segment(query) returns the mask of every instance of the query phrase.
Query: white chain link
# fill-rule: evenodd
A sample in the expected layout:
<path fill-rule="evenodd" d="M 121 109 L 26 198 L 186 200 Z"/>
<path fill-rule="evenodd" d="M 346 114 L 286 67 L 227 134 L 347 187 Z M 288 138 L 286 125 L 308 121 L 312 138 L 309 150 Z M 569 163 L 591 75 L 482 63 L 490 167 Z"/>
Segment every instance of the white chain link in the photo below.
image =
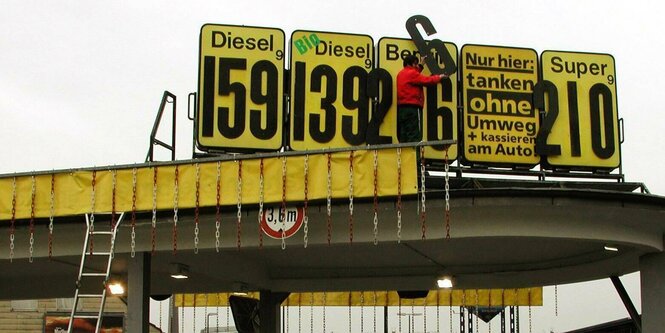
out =
<path fill-rule="evenodd" d="M 280 217 L 282 220 L 281 241 L 281 248 L 283 251 L 286 247 L 285 237 L 286 231 L 286 218 L 287 214 L 285 204 L 284 207 L 282 207 L 284 211 L 280 213 Z M 287 165 L 287 161 L 285 156 L 283 157 L 282 158 L 282 176 L 283 182 L 286 182 Z M 285 188 L 287 184 L 282 184 L 283 188 Z"/>
<path fill-rule="evenodd" d="M 136 208 L 136 201 L 137 179 L 137 168 L 133 168 L 132 171 L 132 179 L 133 205 L 132 209 L 135 210 Z M 133 223 L 131 233 L 131 258 L 135 258 L 135 249 L 136 243 L 135 239 L 136 237 L 135 226 Z M 133 214 L 135 214 L 135 211 L 133 211 Z M 160 324 L 161 326 L 161 321 Z"/>
<path fill-rule="evenodd" d="M 259 175 L 259 209 L 257 219 L 259 234 L 260 238 L 262 234 L 262 228 L 261 224 L 264 213 L 264 176 L 262 171 Z M 263 163 L 263 160 L 260 162 Z"/>
<path fill-rule="evenodd" d="M 401 208 L 400 210 L 398 206 L 397 213 L 397 242 L 400 243 L 401 241 L 401 237 L 402 221 Z M 397 169 L 398 175 L 401 175 L 401 169 L 402 171 L 401 162 L 401 148 L 397 148 L 396 152 L 397 154 Z M 401 184 L 399 183 L 396 185 L 400 188 L 401 188 Z"/>
<path fill-rule="evenodd" d="M 176 172 L 174 176 L 174 194 L 173 201 L 174 207 L 173 209 L 174 215 L 173 217 L 174 227 L 177 228 L 178 221 L 179 219 L 178 214 L 179 206 L 178 208 L 179 195 L 179 191 L 178 174 L 177 169 L 178 171 L 178 166 L 176 166 L 175 171 L 176 169 Z"/>
<path fill-rule="evenodd" d="M 329 167 L 327 171 L 327 199 L 326 204 L 327 220 L 330 221 L 332 214 L 332 167 Z M 328 237 L 331 237 L 330 232 L 330 230 L 328 230 L 329 234 L 328 233 Z M 328 228 L 330 228 L 331 227 L 329 223 Z M 328 158 L 330 158 L 330 155 L 328 155 Z M 327 241 L 330 242 L 330 240 Z"/>
<path fill-rule="evenodd" d="M 52 239 L 54 228 L 55 205 L 55 189 L 51 187 L 50 193 L 50 197 L 49 218 L 49 227 L 48 225 L 49 233 L 49 239 Z"/>
<path fill-rule="evenodd" d="M 94 214 L 95 212 L 96 192 L 96 188 L 95 184 L 93 184 L 91 191 L 91 211 L 89 219 L 90 223 L 90 233 L 94 232 L 94 226 L 95 218 Z M 95 178 L 95 174 L 93 171 L 93 179 L 92 182 L 94 183 L 96 182 Z"/>
<path fill-rule="evenodd" d="M 237 232 L 240 232 L 240 228 L 242 215 L 242 177 L 238 177 L 237 186 L 237 221 L 237 228 L 238 228 Z M 242 161 L 236 161 L 238 164 L 239 175 L 243 174 L 242 173 Z M 238 248 L 240 245 L 240 239 L 237 239 Z M 240 237 L 240 235 L 237 236 Z"/>
<path fill-rule="evenodd" d="M 195 172 L 195 177 L 196 189 L 195 190 L 197 194 L 197 199 L 196 205 L 198 206 L 194 209 L 199 209 L 198 205 L 199 205 L 198 199 L 200 188 L 200 164 L 196 162 L 195 166 L 196 174 Z M 197 255 L 199 251 L 198 247 L 199 241 L 199 224 L 195 222 L 194 235 L 194 251 Z"/>
<path fill-rule="evenodd" d="M 35 175 L 31 176 L 31 211 L 31 226 L 29 242 L 29 263 L 33 263 L 34 245 L 34 208 L 35 204 L 36 186 L 36 181 L 34 176 Z"/>
<path fill-rule="evenodd" d="M 349 214 L 350 222 L 353 223 L 354 205 L 354 177 L 353 172 L 354 174 L 353 167 L 353 151 L 351 151 L 350 155 L 349 178 Z M 352 243 L 353 235 L 353 226 L 351 223 L 350 228 L 351 228 L 350 233 L 351 233 L 350 238 L 350 239 Z"/>
<path fill-rule="evenodd" d="M 327 293 L 325 292 L 323 292 L 323 312 L 322 316 L 323 320 L 323 333 L 327 332 L 326 331 L 326 311 Z"/>
<path fill-rule="evenodd" d="M 420 167 L 420 171 L 421 193 L 420 198 L 421 196 L 421 213 L 425 213 L 426 211 L 426 199 L 425 172 L 425 167 L 424 163 L 420 163 L 422 162 L 422 158 L 421 156 L 421 161 L 419 161 Z M 420 155 L 424 154 L 424 149 L 421 147 Z"/>
<path fill-rule="evenodd" d="M 304 228 L 304 237 L 303 235 L 304 248 L 307 248 L 308 244 L 308 229 L 309 231 L 308 222 L 308 212 L 305 208 L 303 220 Z M 304 192 L 305 190 L 305 194 L 307 197 L 308 187 L 307 189 L 308 179 L 308 170 L 309 166 L 308 165 L 309 155 L 305 155 L 304 160 L 304 177 L 306 186 L 305 187 Z M 306 201 L 309 198 L 305 198 Z"/>
<path fill-rule="evenodd" d="M 215 226 L 215 244 L 216 252 L 219 252 L 220 246 L 220 226 L 221 222 L 219 218 L 216 213 Z M 216 175 L 216 186 L 219 186 L 220 182 L 221 174 L 221 162 L 219 161 L 217 162 Z"/>

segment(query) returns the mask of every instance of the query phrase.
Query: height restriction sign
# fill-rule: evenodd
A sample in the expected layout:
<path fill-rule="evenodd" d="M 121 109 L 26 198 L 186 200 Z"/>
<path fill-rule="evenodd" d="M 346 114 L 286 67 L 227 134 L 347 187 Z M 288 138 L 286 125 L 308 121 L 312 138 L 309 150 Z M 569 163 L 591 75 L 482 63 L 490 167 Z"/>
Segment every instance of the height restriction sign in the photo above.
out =
<path fill-rule="evenodd" d="M 268 150 L 278 150 L 282 145 L 283 113 L 284 45 L 285 35 L 281 29 L 206 24 L 201 28 L 200 41 L 199 80 L 197 118 L 197 139 L 199 147 L 203 150 L 245 151 Z"/>

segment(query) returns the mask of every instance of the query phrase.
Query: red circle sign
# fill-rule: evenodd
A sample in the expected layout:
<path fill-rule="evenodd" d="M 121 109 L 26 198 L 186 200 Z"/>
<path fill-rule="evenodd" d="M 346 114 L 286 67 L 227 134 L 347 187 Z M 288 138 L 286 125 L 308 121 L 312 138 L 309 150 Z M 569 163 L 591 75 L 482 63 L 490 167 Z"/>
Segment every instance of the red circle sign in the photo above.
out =
<path fill-rule="evenodd" d="M 304 212 L 303 208 L 299 207 L 286 207 L 285 212 L 283 212 L 281 207 L 269 207 L 264 210 L 261 221 L 261 227 L 263 232 L 270 237 L 275 239 L 288 238 L 296 233 L 301 227 L 303 222 Z M 281 233 L 283 229 L 285 233 Z"/>

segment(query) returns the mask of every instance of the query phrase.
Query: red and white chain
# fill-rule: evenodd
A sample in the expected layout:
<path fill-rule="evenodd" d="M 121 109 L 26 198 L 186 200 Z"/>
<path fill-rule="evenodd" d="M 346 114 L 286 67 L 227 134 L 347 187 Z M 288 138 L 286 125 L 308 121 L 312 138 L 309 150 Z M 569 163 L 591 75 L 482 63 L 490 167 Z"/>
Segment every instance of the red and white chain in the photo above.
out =
<path fill-rule="evenodd" d="M 89 221 L 90 221 L 89 232 L 89 247 L 91 256 L 93 252 L 94 242 L 93 234 L 94 230 L 95 214 L 94 216 L 95 211 L 96 191 L 96 170 L 93 170 L 92 174 L 91 187 L 91 207 L 90 212 L 91 210 Z"/>
<path fill-rule="evenodd" d="M 281 248 L 283 251 L 286 247 L 286 241 L 285 243 L 286 235 L 286 202 L 287 180 L 287 161 L 285 155 L 282 159 L 282 199 L 280 215 L 281 221 Z"/>
<path fill-rule="evenodd" d="M 158 174 L 158 168 L 154 166 L 153 171 L 153 178 L 152 201 L 152 206 L 151 229 L 151 254 L 155 256 L 156 246 L 156 232 L 157 210 L 157 206 Z"/>
<path fill-rule="evenodd" d="M 131 258 L 135 258 L 136 236 L 135 228 L 136 224 L 136 213 L 137 205 L 136 207 L 137 195 L 137 168 L 132 168 L 132 201 L 131 224 Z M 161 321 L 160 324 L 161 326 Z"/>
<path fill-rule="evenodd" d="M 424 146 L 420 146 L 418 149 L 420 150 L 420 177 L 421 189 L 420 193 L 421 203 L 420 213 L 421 227 L 421 239 L 424 240 L 426 239 L 426 220 L 427 216 L 426 213 L 426 196 L 425 173 L 425 163 L 424 150 Z"/>
<path fill-rule="evenodd" d="M 174 214 L 173 217 L 173 254 L 175 255 L 177 253 L 177 249 L 178 229 L 177 231 L 179 217 L 178 217 L 179 185 L 179 166 L 176 164 L 174 174 L 174 186 L 173 209 Z"/>
<path fill-rule="evenodd" d="M 262 221 L 264 213 L 264 160 L 262 157 L 260 160 L 259 187 L 259 210 L 257 216 L 257 221 L 259 241 L 259 249 L 263 248 L 263 242 Z"/>
<path fill-rule="evenodd" d="M 52 259 L 53 245 L 54 218 L 55 214 L 55 174 L 51 174 L 51 179 L 50 204 L 49 217 L 49 224 L 48 229 L 49 227 L 48 248 L 48 253 L 49 259 Z"/>
<path fill-rule="evenodd" d="M 240 249 L 241 247 L 241 235 L 242 231 L 241 227 L 242 209 L 242 160 L 237 160 L 238 165 L 237 196 L 237 221 L 236 226 L 237 248 Z"/>
<path fill-rule="evenodd" d="M 29 227 L 29 231 L 30 235 L 29 240 L 29 262 L 33 264 L 34 245 L 34 241 L 35 219 L 35 208 L 36 186 L 36 182 L 34 174 L 31 178 L 31 207 Z"/>
<path fill-rule="evenodd" d="M 218 161 L 216 171 L 216 203 L 215 226 L 215 244 L 216 252 L 219 252 L 220 248 L 220 236 L 221 214 L 220 210 L 221 188 L 221 163 L 222 162 Z"/>
<path fill-rule="evenodd" d="M 402 177 L 401 154 L 401 148 L 397 148 L 396 152 L 397 168 L 397 227 L 397 240 L 398 244 L 401 243 L 402 218 L 402 212 L 401 214 L 402 206 L 402 196 L 401 192 L 402 186 L 401 175 Z"/>
<path fill-rule="evenodd" d="M 304 205 L 303 212 L 304 218 L 303 216 L 304 233 L 303 240 L 304 248 L 307 248 L 308 244 L 308 232 L 309 228 L 308 223 L 308 188 L 309 180 L 308 182 L 309 155 L 305 155 L 304 160 Z"/>
<path fill-rule="evenodd" d="M 199 241 L 199 231 L 200 213 L 199 209 L 200 205 L 200 164 L 196 162 L 195 167 L 195 202 L 194 219 L 195 223 L 194 232 L 194 251 L 197 255 L 199 251 L 198 247 Z"/>

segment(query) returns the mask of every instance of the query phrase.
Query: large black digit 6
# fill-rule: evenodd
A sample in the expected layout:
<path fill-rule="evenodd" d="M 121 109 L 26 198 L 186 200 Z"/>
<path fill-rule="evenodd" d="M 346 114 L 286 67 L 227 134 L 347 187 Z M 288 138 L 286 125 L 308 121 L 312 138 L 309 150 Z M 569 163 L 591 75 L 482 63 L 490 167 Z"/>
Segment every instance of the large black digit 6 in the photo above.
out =
<path fill-rule="evenodd" d="M 597 83 L 591 87 L 589 92 L 590 106 L 591 133 L 592 137 L 592 148 L 596 156 L 602 159 L 609 159 L 615 152 L 612 93 L 608 87 L 602 83 Z M 604 136 L 601 131 L 601 122 L 604 122 Z M 602 111 L 600 108 L 599 98 L 602 98 Z M 604 137 L 604 143 L 602 139 Z M 602 112 L 602 121 L 601 119 Z"/>
<path fill-rule="evenodd" d="M 424 39 L 418 30 L 417 25 L 421 25 L 428 36 L 437 32 L 430 20 L 426 17 L 422 15 L 416 15 L 409 18 L 406 22 L 406 28 L 413 41 L 416 45 L 421 55 L 428 57 L 425 60 L 428 68 L 432 74 L 442 74 L 451 75 L 457 71 L 457 67 L 452 56 L 450 54 L 442 41 L 438 39 L 435 39 L 429 42 Z M 436 59 L 430 51 L 434 49 L 437 53 L 444 66 L 445 67 L 440 67 L 438 59 Z"/>
<path fill-rule="evenodd" d="M 219 114 L 217 123 L 219 131 L 224 137 L 233 139 L 241 136 L 244 131 L 245 125 L 246 89 L 242 83 L 238 82 L 230 83 L 230 76 L 231 70 L 246 70 L 246 59 L 232 58 L 219 58 L 219 81 L 218 94 L 221 96 L 226 96 L 234 93 L 234 125 L 229 124 L 230 112 L 229 107 L 218 107 Z"/>
<path fill-rule="evenodd" d="M 262 116 L 262 110 L 250 109 L 250 131 L 256 138 L 265 140 L 273 137 L 277 133 L 278 97 L 277 93 L 278 87 L 278 72 L 276 67 L 272 62 L 265 60 L 261 60 L 252 67 L 251 76 L 251 89 L 250 94 L 252 102 L 262 105 L 265 104 L 265 110 L 266 124 L 265 128 L 261 128 Z M 263 91 L 264 73 L 266 82 L 266 89 L 265 94 Z"/>
<path fill-rule="evenodd" d="M 342 116 L 342 136 L 349 145 L 360 145 L 365 143 L 365 139 L 369 115 L 369 106 L 366 91 L 367 71 L 359 66 L 351 66 L 343 73 L 343 88 L 342 99 L 344 107 L 349 110 L 358 109 L 355 117 L 357 120 L 357 130 L 354 134 L 353 116 Z M 357 91 L 357 98 L 354 97 Z"/>
<path fill-rule="evenodd" d="M 550 81 L 539 81 L 534 87 L 533 92 L 533 107 L 542 110 L 546 111 L 545 117 L 536 137 L 535 152 L 539 155 L 544 156 L 557 155 L 561 155 L 561 149 L 560 145 L 553 145 L 547 144 L 547 140 L 559 113 L 558 98 L 558 91 L 555 85 Z M 548 95 L 548 106 L 545 105 L 545 95 Z"/>
<path fill-rule="evenodd" d="M 331 141 L 334 137 L 336 130 L 336 109 L 333 104 L 337 98 L 337 75 L 333 68 L 327 65 L 318 65 L 313 70 L 311 74 L 311 92 L 321 92 L 323 76 L 326 78 L 326 89 L 324 97 L 321 98 L 320 109 L 324 110 L 325 116 L 323 130 L 320 129 L 321 125 L 321 115 L 317 114 L 310 115 L 309 122 L 309 128 L 311 137 L 316 141 L 320 143 L 326 143 Z"/>
<path fill-rule="evenodd" d="M 446 78 L 441 85 L 432 86 L 426 88 L 427 96 L 427 108 L 426 112 L 427 126 L 427 141 L 452 140 L 453 136 L 453 113 L 451 109 L 447 107 L 438 107 L 439 96 L 438 91 L 442 89 L 441 101 L 446 102 L 452 102 L 452 82 L 450 78 Z M 436 145 L 431 147 L 437 150 L 444 150 L 444 146 Z M 442 137 L 438 137 L 439 122 L 441 123 Z"/>
<path fill-rule="evenodd" d="M 392 104 L 393 94 L 393 79 L 390 73 L 386 70 L 382 68 L 376 68 L 369 72 L 367 82 L 367 95 L 371 98 L 377 99 L 373 111 L 372 116 L 367 126 L 366 139 L 367 144 L 373 145 L 378 144 L 388 144 L 392 143 L 392 136 L 380 136 L 380 127 L 386 115 Z"/>

